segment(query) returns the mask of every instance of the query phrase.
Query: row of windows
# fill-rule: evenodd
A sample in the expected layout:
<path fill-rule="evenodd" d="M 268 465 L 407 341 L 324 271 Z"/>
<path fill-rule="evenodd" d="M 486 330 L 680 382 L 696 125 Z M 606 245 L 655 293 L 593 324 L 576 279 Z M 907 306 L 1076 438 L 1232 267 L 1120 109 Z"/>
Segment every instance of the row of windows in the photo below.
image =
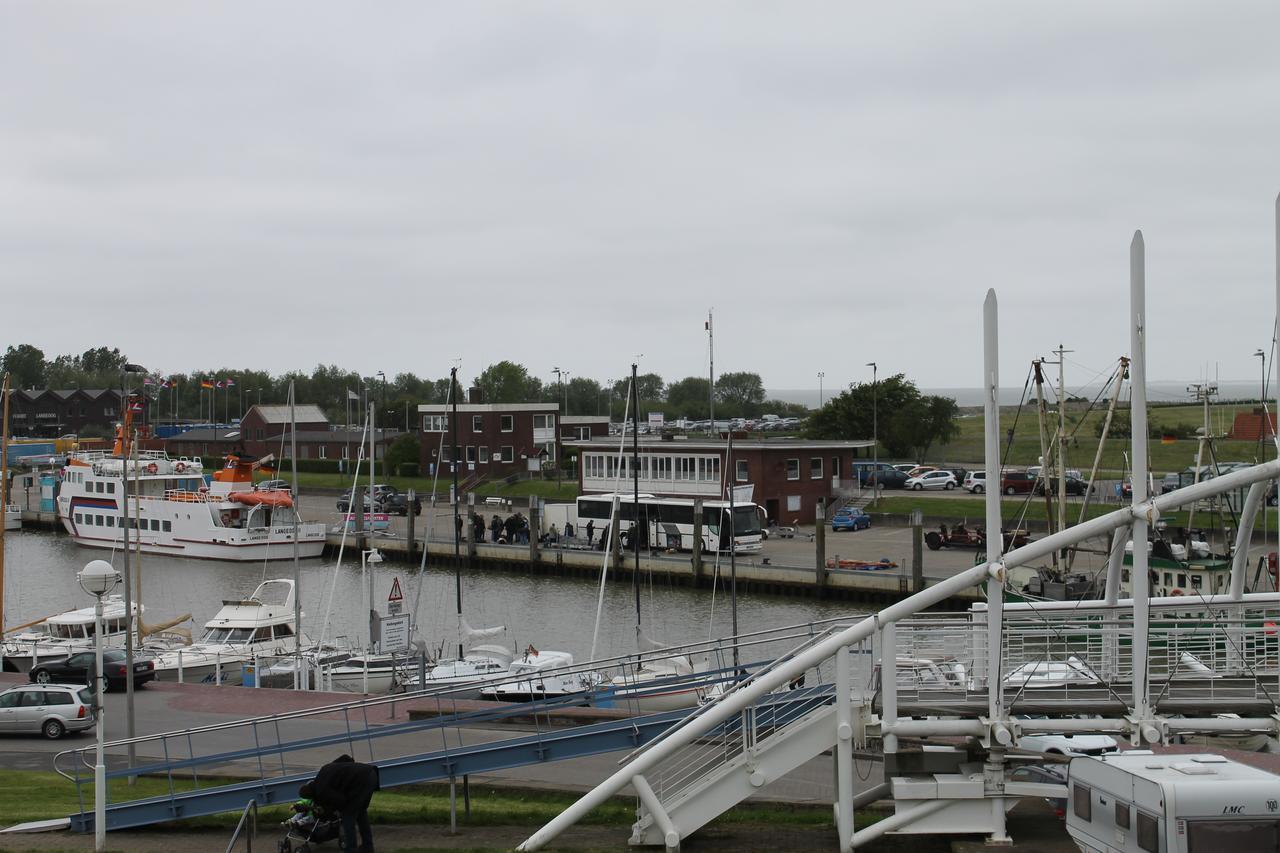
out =
<path fill-rule="evenodd" d="M 491 454 L 488 446 L 468 446 L 458 448 L 463 452 L 465 462 L 486 464 L 492 462 L 510 463 L 514 462 L 514 446 L 502 446 L 497 454 Z M 441 462 L 450 463 L 453 459 L 449 445 L 443 445 L 440 449 Z"/>
<path fill-rule="evenodd" d="M 1159 853 L 1159 835 L 1157 818 L 1138 809 L 1136 821 L 1137 842 L 1140 849 L 1149 853 Z M 1072 804 L 1074 815 L 1078 818 L 1087 822 L 1092 822 L 1092 810 L 1093 800 L 1091 788 L 1076 782 L 1072 784 Z M 1116 799 L 1114 803 L 1114 822 L 1117 829 L 1128 830 L 1131 826 L 1131 804 Z"/>
<path fill-rule="evenodd" d="M 74 518 L 77 525 L 106 527 L 113 528 L 117 526 L 116 516 L 84 513 L 75 513 Z M 167 520 L 151 519 L 139 519 L 131 517 L 127 526 L 131 529 L 171 532 L 171 522 Z M 122 528 L 127 527 L 122 518 L 118 526 Z"/>
<path fill-rule="evenodd" d="M 824 475 L 824 461 L 822 457 L 810 457 L 809 462 L 809 478 L 815 480 L 822 479 Z M 787 480 L 801 480 L 801 461 L 798 457 L 786 460 Z M 838 457 L 832 457 L 833 464 L 838 472 Z"/>
<path fill-rule="evenodd" d="M 423 432 L 449 432 L 449 415 L 445 414 L 423 415 Z M 533 429 L 544 429 L 555 428 L 555 415 L 543 414 L 533 416 Z M 483 433 L 485 429 L 485 415 L 472 415 L 471 422 L 471 432 L 476 433 Z M 500 432 L 514 432 L 514 415 L 500 415 Z"/>
<path fill-rule="evenodd" d="M 664 456 L 641 455 L 639 459 L 639 478 L 647 480 L 686 482 L 719 482 L 721 478 L 721 458 L 717 456 L 694 456 L 690 455 Z M 612 454 L 583 454 L 584 478 L 617 478 L 626 479 L 633 476 L 631 457 Z"/>

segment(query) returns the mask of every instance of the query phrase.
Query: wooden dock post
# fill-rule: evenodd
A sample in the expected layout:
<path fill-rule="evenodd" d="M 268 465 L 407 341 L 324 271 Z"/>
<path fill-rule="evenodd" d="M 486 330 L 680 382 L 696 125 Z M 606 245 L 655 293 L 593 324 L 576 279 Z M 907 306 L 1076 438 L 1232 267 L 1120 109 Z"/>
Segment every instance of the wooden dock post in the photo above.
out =
<path fill-rule="evenodd" d="M 703 570 L 703 518 L 704 512 L 702 499 L 696 497 L 694 501 L 693 512 L 694 516 L 692 554 L 692 567 L 693 585 L 695 589 L 701 582 Z"/>
<path fill-rule="evenodd" d="M 826 591 L 828 571 L 826 565 L 825 538 L 825 506 L 820 499 L 815 508 L 815 530 L 814 537 L 816 558 L 815 569 L 815 581 L 818 597 L 824 597 Z"/>

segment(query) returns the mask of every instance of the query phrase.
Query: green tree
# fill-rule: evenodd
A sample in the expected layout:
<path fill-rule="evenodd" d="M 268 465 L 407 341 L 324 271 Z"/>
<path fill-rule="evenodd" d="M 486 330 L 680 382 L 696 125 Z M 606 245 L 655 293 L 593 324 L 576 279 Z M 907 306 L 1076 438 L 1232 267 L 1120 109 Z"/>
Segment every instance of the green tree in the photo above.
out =
<path fill-rule="evenodd" d="M 685 377 L 667 387 L 667 402 L 674 413 L 680 416 L 701 419 L 709 417 L 709 400 L 710 382 L 707 377 Z"/>
<path fill-rule="evenodd" d="M 600 382 L 586 377 L 574 377 L 566 384 L 565 393 L 567 400 L 567 406 L 563 414 L 584 415 L 593 415 L 601 411 L 602 397 Z"/>
<path fill-rule="evenodd" d="M 918 462 L 923 462 L 934 442 L 946 443 L 958 434 L 959 428 L 957 423 L 958 407 L 953 399 L 934 395 L 917 397 L 896 408 L 890 415 L 880 439 L 891 456 L 913 458 Z"/>
<path fill-rule="evenodd" d="M 765 391 L 762 380 L 759 374 L 748 372 L 728 372 L 716 378 L 716 400 L 726 405 L 725 414 L 729 415 L 749 417 L 759 413 L 760 405 L 765 400 Z"/>
<path fill-rule="evenodd" d="M 389 470 L 396 471 L 401 463 L 419 464 L 421 457 L 421 445 L 419 436 L 415 433 L 406 433 L 397 438 L 386 451 L 386 462 Z"/>
<path fill-rule="evenodd" d="M 875 411 L 879 413 L 879 438 L 885 440 L 888 416 L 920 396 L 916 386 L 900 373 L 873 383 L 855 383 L 847 390 L 827 401 L 825 405 L 810 416 L 804 428 L 804 435 L 809 438 L 850 440 L 869 439 L 873 436 Z"/>
<path fill-rule="evenodd" d="M 45 357 L 43 351 L 33 345 L 21 344 L 16 347 L 12 346 L 8 347 L 0 363 L 0 372 L 11 373 L 11 387 L 16 389 L 25 388 L 45 388 Z"/>
<path fill-rule="evenodd" d="M 505 360 L 489 366 L 473 382 L 480 389 L 485 403 L 521 403 L 539 400 L 544 392 L 541 380 L 530 375 L 524 366 L 510 361 Z"/>

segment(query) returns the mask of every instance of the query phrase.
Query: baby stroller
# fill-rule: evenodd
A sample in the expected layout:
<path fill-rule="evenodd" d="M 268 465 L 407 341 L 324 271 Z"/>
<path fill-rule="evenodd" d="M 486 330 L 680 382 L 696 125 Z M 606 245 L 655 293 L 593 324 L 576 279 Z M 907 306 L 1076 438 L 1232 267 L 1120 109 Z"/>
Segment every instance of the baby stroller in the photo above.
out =
<path fill-rule="evenodd" d="M 282 824 L 287 828 L 287 835 L 278 844 L 278 853 L 310 853 L 315 846 L 340 838 L 341 832 L 340 815 L 322 815 L 313 810 L 294 814 Z M 342 847 L 341 840 L 338 847 Z"/>

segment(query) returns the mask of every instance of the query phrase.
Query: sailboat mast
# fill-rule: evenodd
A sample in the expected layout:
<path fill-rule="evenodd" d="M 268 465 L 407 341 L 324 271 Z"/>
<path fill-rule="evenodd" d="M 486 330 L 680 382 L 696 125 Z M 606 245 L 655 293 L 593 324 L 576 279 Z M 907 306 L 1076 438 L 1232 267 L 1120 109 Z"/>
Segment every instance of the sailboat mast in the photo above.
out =
<path fill-rule="evenodd" d="M 731 425 L 727 433 L 728 439 L 726 466 L 726 480 L 729 484 L 729 533 L 731 620 L 731 628 L 734 638 L 733 653 L 735 670 L 739 666 L 738 627 L 738 614 L 736 590 L 736 530 L 734 477 L 733 470 L 733 430 Z"/>
<path fill-rule="evenodd" d="M 714 433 L 715 428 L 714 405 L 715 388 L 714 357 L 714 345 L 713 312 L 709 308 L 706 328 L 708 335 L 709 359 L 709 413 L 710 431 Z"/>
<path fill-rule="evenodd" d="M 375 404 L 372 400 L 368 403 L 370 444 L 369 489 L 368 499 L 369 511 L 368 518 L 371 531 L 374 518 L 374 491 L 376 472 L 376 449 Z M 368 646 L 366 654 L 372 656 L 374 652 L 374 589 L 372 565 L 366 556 L 365 562 L 366 568 L 366 591 L 368 603 Z"/>
<path fill-rule="evenodd" d="M 1065 354 L 1073 351 L 1066 351 L 1061 343 L 1056 351 L 1059 369 L 1058 386 L 1058 444 L 1056 465 L 1055 469 L 1058 477 L 1058 530 L 1066 530 L 1066 461 L 1067 439 L 1065 428 L 1066 396 L 1064 374 Z"/>
<path fill-rule="evenodd" d="M 454 565 L 456 610 L 459 637 L 457 658 L 460 662 L 464 658 L 462 626 L 462 589 L 460 565 L 460 530 L 459 521 L 460 505 L 457 450 L 457 367 L 453 366 L 450 375 L 450 385 L 447 398 L 452 404 L 452 413 L 450 418 L 451 438 L 452 445 L 450 455 L 453 477 L 453 503 L 454 509 L 455 555 Z"/>
<path fill-rule="evenodd" d="M 635 603 L 637 642 L 637 647 L 640 648 L 641 631 L 640 564 L 640 510 L 638 480 L 639 470 L 638 425 L 638 393 L 637 380 L 638 366 L 633 362 L 632 369 L 631 391 L 633 447 L 632 465 L 633 483 L 633 520 L 631 535 L 634 554 L 633 586 Z"/>
<path fill-rule="evenodd" d="M 300 500 L 297 471 L 296 422 L 296 411 L 295 384 L 291 379 L 289 387 L 290 426 L 290 452 L 292 475 L 294 588 L 294 642 L 295 664 L 294 669 L 295 689 L 305 688 L 302 671 L 301 638 L 302 634 L 301 617 L 299 533 Z"/>
<path fill-rule="evenodd" d="M 10 373 L 5 373 L 0 391 L 3 395 L 3 416 L 2 435 L 0 435 L 0 640 L 3 640 L 4 614 L 4 575 L 5 523 L 4 518 L 7 514 L 9 499 L 8 471 L 7 466 L 9 437 Z M 3 645 L 0 645 L 0 664 L 3 658 Z"/>

